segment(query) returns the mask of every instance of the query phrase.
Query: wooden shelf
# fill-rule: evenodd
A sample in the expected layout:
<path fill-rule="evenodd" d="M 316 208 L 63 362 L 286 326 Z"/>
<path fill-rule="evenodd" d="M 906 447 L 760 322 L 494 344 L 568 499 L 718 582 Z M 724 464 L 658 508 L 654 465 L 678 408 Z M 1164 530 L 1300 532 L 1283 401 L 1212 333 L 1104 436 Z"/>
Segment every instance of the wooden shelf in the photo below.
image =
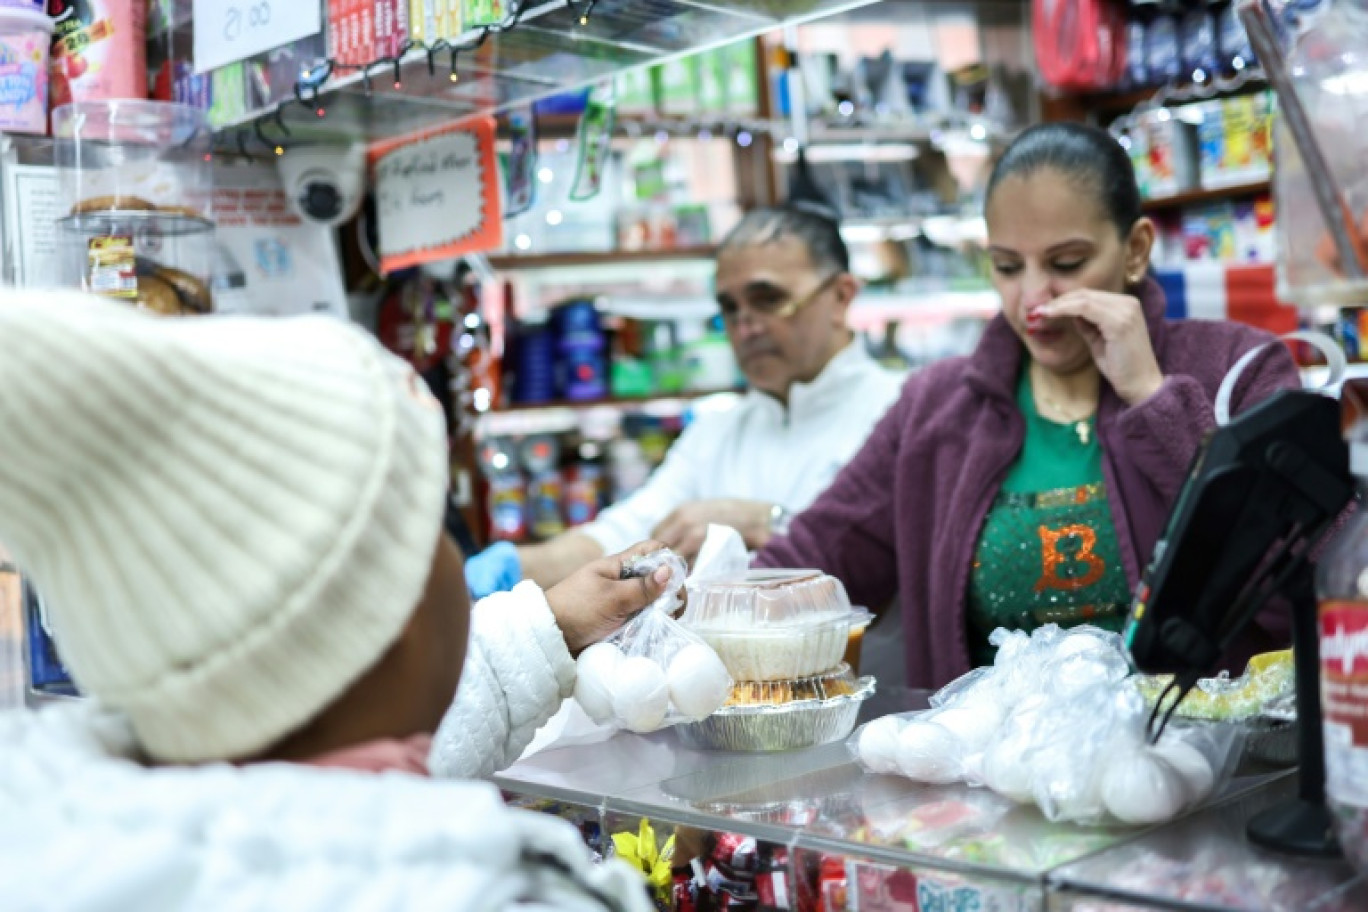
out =
<path fill-rule="evenodd" d="M 1040 96 L 1042 104 L 1042 118 L 1045 122 L 1095 119 L 1104 126 L 1117 117 L 1158 96 L 1162 90 L 1157 86 L 1143 89 L 1084 93 L 1045 93 Z M 1229 98 L 1261 91 L 1268 87 L 1261 75 L 1256 75 L 1231 88 L 1218 90 L 1212 87 L 1199 91 L 1187 87 L 1170 90 L 1165 96 L 1164 105 L 1169 106 L 1198 102 L 1215 98 Z"/>
<path fill-rule="evenodd" d="M 533 403 L 516 403 L 492 410 L 487 414 L 505 414 L 556 409 L 583 409 L 599 407 L 627 407 L 638 406 L 654 402 L 672 400 L 692 400 L 724 393 L 741 393 L 745 390 L 738 387 L 698 391 L 684 391 L 673 393 L 662 393 L 641 397 L 607 397 L 591 400 L 561 400 Z"/>
<path fill-rule="evenodd" d="M 652 250 L 538 254 L 530 255 L 503 255 L 490 257 L 490 263 L 495 269 L 505 271 L 622 264 L 627 263 L 644 263 L 677 260 L 701 260 L 712 259 L 716 253 L 716 248 L 712 246 Z"/>
<path fill-rule="evenodd" d="M 1160 211 L 1211 202 L 1217 202 L 1229 199 L 1265 193 L 1271 191 L 1271 180 L 1264 180 L 1220 188 L 1195 190 L 1163 197 L 1144 200 L 1141 207 L 1147 212 Z"/>

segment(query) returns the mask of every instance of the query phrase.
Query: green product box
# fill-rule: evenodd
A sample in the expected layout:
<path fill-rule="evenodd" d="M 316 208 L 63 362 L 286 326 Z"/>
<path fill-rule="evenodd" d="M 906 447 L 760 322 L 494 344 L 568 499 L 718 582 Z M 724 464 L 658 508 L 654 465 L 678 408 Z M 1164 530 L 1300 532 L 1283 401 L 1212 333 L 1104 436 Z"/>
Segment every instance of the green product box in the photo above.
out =
<path fill-rule="evenodd" d="M 725 46 L 717 51 L 724 62 L 727 108 L 730 113 L 752 115 L 758 111 L 760 101 L 756 54 L 754 41 L 748 39 Z"/>
<path fill-rule="evenodd" d="M 728 108 L 727 76 L 727 59 L 720 49 L 697 55 L 698 77 L 699 109 L 704 114 L 724 114 Z"/>
<path fill-rule="evenodd" d="M 504 21 L 507 15 L 506 4 L 503 0 L 464 0 L 461 4 L 461 14 L 457 31 L 488 25 L 497 25 Z"/>
<path fill-rule="evenodd" d="M 696 57 L 686 57 L 669 61 L 656 68 L 656 81 L 660 112 L 666 115 L 691 115 L 698 111 L 699 104 L 698 81 L 698 63 Z"/>
<path fill-rule="evenodd" d="M 610 384 L 611 394 L 616 397 L 646 397 L 654 394 L 654 373 L 650 364 L 640 359 L 626 356 L 620 356 L 613 359 L 610 369 Z"/>
<path fill-rule="evenodd" d="M 235 62 L 213 71 L 211 75 L 211 104 L 207 115 L 210 125 L 215 128 L 243 117 L 247 114 L 247 85 L 245 68 L 243 62 Z"/>
<path fill-rule="evenodd" d="M 651 68 L 639 67 L 619 74 L 615 77 L 616 106 L 619 113 L 627 115 L 638 114 L 654 114 L 657 107 L 655 84 Z"/>

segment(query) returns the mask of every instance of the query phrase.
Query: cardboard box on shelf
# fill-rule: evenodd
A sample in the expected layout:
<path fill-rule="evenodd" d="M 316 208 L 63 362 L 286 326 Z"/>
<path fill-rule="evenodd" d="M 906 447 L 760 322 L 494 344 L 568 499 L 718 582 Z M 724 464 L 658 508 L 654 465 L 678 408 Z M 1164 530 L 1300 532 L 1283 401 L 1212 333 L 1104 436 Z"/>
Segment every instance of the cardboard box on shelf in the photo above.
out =
<path fill-rule="evenodd" d="M 659 107 L 662 114 L 671 115 L 692 115 L 699 111 L 698 70 L 698 62 L 696 57 L 686 57 L 669 61 L 655 68 Z"/>

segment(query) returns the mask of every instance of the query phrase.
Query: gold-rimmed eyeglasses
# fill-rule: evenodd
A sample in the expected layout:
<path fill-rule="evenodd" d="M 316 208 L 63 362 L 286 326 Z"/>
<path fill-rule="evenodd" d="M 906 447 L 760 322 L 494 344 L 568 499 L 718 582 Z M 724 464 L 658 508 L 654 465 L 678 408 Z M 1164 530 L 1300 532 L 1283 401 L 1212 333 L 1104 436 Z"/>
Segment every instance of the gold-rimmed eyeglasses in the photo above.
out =
<path fill-rule="evenodd" d="M 763 281 L 746 286 L 744 307 L 764 317 L 774 319 L 787 319 L 809 305 L 833 286 L 843 273 L 837 272 L 830 274 L 806 295 L 794 298 L 787 290 Z M 741 303 L 728 295 L 719 295 L 718 304 L 724 322 L 731 324 L 739 320 L 743 307 Z"/>

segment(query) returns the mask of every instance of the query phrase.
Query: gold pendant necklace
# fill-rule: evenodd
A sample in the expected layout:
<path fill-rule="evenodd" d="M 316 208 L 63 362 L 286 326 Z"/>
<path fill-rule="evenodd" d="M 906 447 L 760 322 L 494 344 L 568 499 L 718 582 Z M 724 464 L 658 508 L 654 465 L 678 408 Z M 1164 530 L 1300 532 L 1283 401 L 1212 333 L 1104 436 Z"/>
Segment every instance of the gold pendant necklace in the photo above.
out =
<path fill-rule="evenodd" d="M 1074 418 L 1067 417 L 1068 413 L 1062 406 L 1047 393 L 1039 389 L 1033 383 L 1032 388 L 1037 397 L 1066 424 L 1072 424 L 1081 446 L 1088 446 L 1091 440 L 1091 428 L 1090 419 L 1095 411 L 1095 407 L 1082 417 Z"/>

